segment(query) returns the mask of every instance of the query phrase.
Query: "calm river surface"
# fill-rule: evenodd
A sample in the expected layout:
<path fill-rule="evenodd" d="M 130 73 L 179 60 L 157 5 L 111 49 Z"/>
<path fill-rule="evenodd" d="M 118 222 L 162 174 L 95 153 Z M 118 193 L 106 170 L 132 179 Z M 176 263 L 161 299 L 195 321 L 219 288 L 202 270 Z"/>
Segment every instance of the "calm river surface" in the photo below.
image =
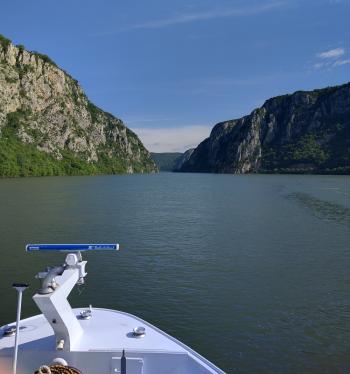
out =
<path fill-rule="evenodd" d="M 221 175 L 161 173 L 157 175 L 0 179 L 0 301 L 0 325 L 15 320 L 16 293 L 11 287 L 12 281 L 26 281 L 32 284 L 24 297 L 23 315 L 27 316 L 39 313 L 30 297 L 39 285 L 33 276 L 47 264 L 54 265 L 64 259 L 62 254 L 24 253 L 25 243 L 33 242 L 119 242 L 122 249 L 119 253 L 89 254 L 87 284 L 80 292 L 74 291 L 70 299 L 73 306 L 90 305 L 123 310 L 138 315 L 185 342 L 229 373 L 348 373 L 350 369 L 350 177 L 332 176 Z"/>

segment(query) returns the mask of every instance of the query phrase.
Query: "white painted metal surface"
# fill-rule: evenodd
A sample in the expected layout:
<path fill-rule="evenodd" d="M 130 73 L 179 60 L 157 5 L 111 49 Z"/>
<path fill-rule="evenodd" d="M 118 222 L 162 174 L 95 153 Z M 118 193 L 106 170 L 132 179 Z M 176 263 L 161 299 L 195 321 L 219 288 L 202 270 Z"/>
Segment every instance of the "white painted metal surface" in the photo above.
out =
<path fill-rule="evenodd" d="M 77 267 L 70 266 L 62 273 L 64 274 L 55 277 L 55 282 L 59 285 L 54 292 L 47 294 L 42 294 L 38 293 L 33 296 L 33 299 L 50 324 L 55 333 L 56 339 L 56 345 L 63 341 L 62 349 L 67 350 L 74 349 L 74 344 L 78 341 L 83 332 L 82 328 L 73 312 L 67 299 L 68 296 L 80 277 L 80 269 Z"/>
<path fill-rule="evenodd" d="M 65 269 L 63 273 L 55 278 L 55 283 L 51 293 L 45 294 L 37 294 L 33 297 L 43 314 L 22 320 L 20 326 L 18 364 L 18 374 L 31 374 L 43 364 L 51 364 L 55 358 L 61 358 L 67 361 L 69 365 L 80 369 L 83 374 L 100 374 L 121 373 L 121 362 L 122 352 L 125 351 L 126 363 L 126 374 L 150 374 L 225 373 L 213 364 L 185 345 L 152 325 L 130 314 L 118 311 L 96 308 L 91 308 L 91 319 L 81 319 L 81 309 L 72 310 L 66 298 L 75 284 L 86 273 L 78 265 L 72 262 Z M 0 327 L 0 373 L 2 365 L 10 368 L 12 360 L 15 336 L 4 336 L 4 330 L 15 323 Z M 145 327 L 145 336 L 137 336 L 133 330 L 138 327 Z M 63 340 L 63 347 L 59 346 Z"/>
<path fill-rule="evenodd" d="M 22 295 L 25 290 L 28 286 L 29 285 L 23 284 L 14 284 L 13 287 L 17 290 L 18 294 L 17 314 L 16 323 L 16 327 L 15 338 L 14 347 L 13 368 L 13 374 L 17 374 L 17 358 L 18 354 L 19 336 L 19 324 L 21 316 L 22 299 Z"/>

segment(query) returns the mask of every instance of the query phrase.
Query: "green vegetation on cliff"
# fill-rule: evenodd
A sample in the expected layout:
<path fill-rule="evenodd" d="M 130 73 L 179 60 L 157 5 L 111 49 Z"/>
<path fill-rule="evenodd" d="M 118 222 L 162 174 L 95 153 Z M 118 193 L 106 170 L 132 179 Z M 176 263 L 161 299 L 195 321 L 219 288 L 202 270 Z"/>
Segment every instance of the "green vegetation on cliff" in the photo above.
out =
<path fill-rule="evenodd" d="M 81 175 L 108 174 L 115 174 L 125 172 L 127 165 L 117 158 L 112 158 L 106 157 L 102 150 L 98 161 L 94 162 L 88 162 L 84 154 L 78 155 L 67 149 L 62 151 L 62 159 L 57 159 L 51 155 L 38 150 L 33 144 L 26 144 L 20 141 L 16 135 L 16 131 L 22 126 L 30 115 L 30 111 L 17 111 L 8 114 L 6 124 L 2 129 L 2 133 L 0 139 L 0 175 L 5 177 L 30 176 Z M 148 166 L 140 163 L 134 165 L 134 172 L 141 172 Z M 37 139 L 39 136 L 33 130 L 28 132 Z"/>
<path fill-rule="evenodd" d="M 121 120 L 100 109 L 90 102 L 76 80 L 57 66 L 48 56 L 37 52 L 26 51 L 23 45 L 14 46 L 10 40 L 0 35 L 0 176 L 10 177 L 17 176 L 78 175 L 154 172 L 157 168 L 150 155 L 136 135 L 124 125 Z"/>
<path fill-rule="evenodd" d="M 162 153 L 151 153 L 151 156 L 160 171 L 173 171 L 176 165 L 177 160 L 182 156 L 182 153 L 178 152 L 166 152 Z"/>
<path fill-rule="evenodd" d="M 196 172 L 239 173 L 259 172 L 268 173 L 303 173 L 350 174 L 350 83 L 344 85 L 309 91 L 298 91 L 293 94 L 280 96 L 267 100 L 262 107 L 255 110 L 249 115 L 241 118 L 217 124 L 213 129 L 209 138 L 205 139 L 193 152 L 188 160 L 181 165 L 180 171 Z"/>

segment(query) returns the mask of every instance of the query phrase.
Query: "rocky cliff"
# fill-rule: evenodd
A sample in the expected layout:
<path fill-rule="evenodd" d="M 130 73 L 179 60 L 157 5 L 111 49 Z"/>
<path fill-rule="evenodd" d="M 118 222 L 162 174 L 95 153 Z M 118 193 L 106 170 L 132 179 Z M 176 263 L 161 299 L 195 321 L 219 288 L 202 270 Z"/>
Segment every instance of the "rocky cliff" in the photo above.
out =
<path fill-rule="evenodd" d="M 192 148 L 184 152 L 181 156 L 177 158 L 173 168 L 172 171 L 180 171 L 185 163 L 189 160 L 195 150 L 196 149 Z"/>
<path fill-rule="evenodd" d="M 0 176 L 53 175 L 75 175 L 84 174 L 150 172 L 155 171 L 156 167 L 148 152 L 134 133 L 125 126 L 121 120 L 103 111 L 90 102 L 75 79 L 61 69 L 46 55 L 28 51 L 22 46 L 15 46 L 7 39 L 0 35 Z"/>
<path fill-rule="evenodd" d="M 344 85 L 306 92 L 301 91 L 267 100 L 262 107 L 255 110 L 249 115 L 242 118 L 219 123 L 213 129 L 209 137 L 199 144 L 188 160 L 181 166 L 180 171 L 193 172 L 240 173 L 262 172 L 295 173 L 350 173 L 350 83 Z"/>

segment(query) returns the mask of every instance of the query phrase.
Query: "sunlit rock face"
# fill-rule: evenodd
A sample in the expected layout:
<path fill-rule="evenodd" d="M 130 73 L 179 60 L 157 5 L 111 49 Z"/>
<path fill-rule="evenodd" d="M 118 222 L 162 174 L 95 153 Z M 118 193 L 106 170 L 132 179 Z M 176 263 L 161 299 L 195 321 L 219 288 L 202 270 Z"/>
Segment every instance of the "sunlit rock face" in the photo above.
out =
<path fill-rule="evenodd" d="M 249 115 L 242 118 L 219 123 L 213 129 L 209 138 L 205 139 L 193 152 L 188 160 L 181 165 L 180 171 L 193 172 L 235 173 L 269 172 L 288 173 L 350 173 L 350 84 L 306 92 L 299 91 L 291 95 L 285 95 L 267 100 L 262 107 L 255 110 Z"/>
<path fill-rule="evenodd" d="M 137 136 L 123 124 L 121 120 L 101 110 L 90 102 L 76 80 L 61 69 L 45 55 L 27 51 L 21 46 L 15 46 L 6 39 L 0 36 L 0 140 L 3 151 L 0 155 L 0 175 L 32 175 L 77 174 L 151 172 L 156 171 L 156 167 L 149 154 Z M 19 153 L 27 160 L 27 165 L 23 166 L 23 162 L 16 165 L 13 153 L 15 147 Z M 36 164 L 31 168 L 30 163 Z M 30 156 L 31 151 L 35 152 Z"/>

